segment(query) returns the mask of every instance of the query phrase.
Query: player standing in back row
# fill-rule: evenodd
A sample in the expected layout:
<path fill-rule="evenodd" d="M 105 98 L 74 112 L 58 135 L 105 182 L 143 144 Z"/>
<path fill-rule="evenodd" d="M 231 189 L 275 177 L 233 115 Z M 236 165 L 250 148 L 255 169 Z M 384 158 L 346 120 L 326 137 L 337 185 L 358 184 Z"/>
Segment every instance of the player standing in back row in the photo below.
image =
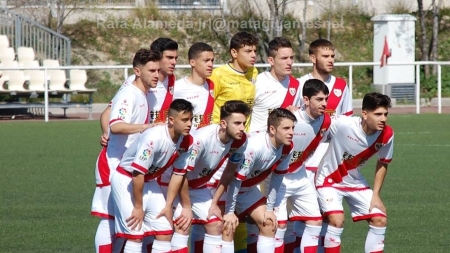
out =
<path fill-rule="evenodd" d="M 119 163 L 122 156 L 127 148 L 138 138 L 139 133 L 153 126 L 147 123 L 148 117 L 147 91 L 152 87 L 156 87 L 160 68 L 159 62 L 161 58 L 160 52 L 145 49 L 141 49 L 135 55 L 133 62 L 133 68 L 136 74 L 136 80 L 130 85 L 120 90 L 111 102 L 111 113 L 108 126 L 108 133 L 111 137 L 108 146 L 104 147 L 99 155 L 96 166 L 95 174 L 97 186 L 94 195 L 92 205 L 91 214 L 101 218 L 95 237 L 95 247 L 97 253 L 110 253 L 112 248 L 112 237 L 115 233 L 114 228 L 114 215 L 110 181 L 112 175 Z"/>
<path fill-rule="evenodd" d="M 382 253 L 384 249 L 384 241 L 387 221 L 386 214 L 386 209 L 381 199 L 380 194 L 388 166 L 392 159 L 394 143 L 394 133 L 391 127 L 386 124 L 388 116 L 388 110 L 391 106 L 391 101 L 388 96 L 375 92 L 366 94 L 362 101 L 362 117 L 348 117 L 338 116 L 333 122 L 330 128 L 331 141 L 329 147 L 320 163 L 315 182 L 319 198 L 319 203 L 324 215 L 329 223 L 324 241 L 325 253 L 340 253 L 341 235 L 343 231 L 344 215 L 342 200 L 345 199 L 350 209 L 353 221 L 366 220 L 369 224 L 369 230 L 365 244 L 365 253 Z M 372 190 L 360 171 L 366 162 L 375 154 L 378 154 L 378 159 L 376 164 L 374 181 Z"/>
<path fill-rule="evenodd" d="M 335 50 L 333 45 L 330 41 L 323 39 L 317 39 L 310 44 L 309 49 L 310 60 L 313 64 L 313 71 L 299 78 L 300 86 L 299 92 L 301 92 L 305 82 L 310 79 L 317 79 L 323 81 L 327 86 L 329 90 L 329 95 L 327 103 L 326 112 L 329 116 L 338 115 L 344 115 L 351 116 L 353 113 L 352 99 L 349 88 L 347 86 L 346 81 L 331 74 L 333 68 L 335 57 Z M 321 142 L 310 159 L 306 163 L 306 170 L 308 178 L 313 185 L 315 173 L 322 158 L 328 147 L 328 142 Z M 296 241 L 296 248 L 299 247 L 304 228 L 303 224 L 298 224 L 295 230 L 299 236 Z M 323 223 L 323 228 L 321 234 L 322 242 L 326 231 L 326 223 Z M 304 97 L 301 93 L 299 97 Z M 320 246 L 324 246 L 321 243 Z"/>

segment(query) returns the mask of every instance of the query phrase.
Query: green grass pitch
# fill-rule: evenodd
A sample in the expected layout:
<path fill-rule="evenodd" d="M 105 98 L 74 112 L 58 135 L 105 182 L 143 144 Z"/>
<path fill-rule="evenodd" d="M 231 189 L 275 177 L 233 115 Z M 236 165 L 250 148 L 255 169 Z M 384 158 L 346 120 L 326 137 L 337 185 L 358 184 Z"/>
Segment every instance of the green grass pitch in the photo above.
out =
<path fill-rule="evenodd" d="M 48 123 L 30 121 L 0 122 L 0 252 L 16 253 L 57 252 L 94 252 L 93 242 L 98 219 L 90 216 L 90 206 L 95 184 L 94 177 L 94 165 L 100 149 L 99 142 L 100 130 L 98 121 L 56 121 Z M 388 119 L 395 132 L 395 145 L 393 161 L 389 168 L 382 192 L 382 198 L 388 210 L 388 225 L 385 252 L 405 253 L 418 252 L 449 252 L 450 246 L 449 234 L 450 220 L 448 213 L 450 209 L 450 136 L 448 115 L 426 114 L 422 115 L 393 115 Z M 364 222 L 353 223 L 347 213 L 343 239 L 342 252 L 363 252 L 368 225 Z M 374 172 L 374 159 L 366 165 L 364 173 L 371 183 Z"/>

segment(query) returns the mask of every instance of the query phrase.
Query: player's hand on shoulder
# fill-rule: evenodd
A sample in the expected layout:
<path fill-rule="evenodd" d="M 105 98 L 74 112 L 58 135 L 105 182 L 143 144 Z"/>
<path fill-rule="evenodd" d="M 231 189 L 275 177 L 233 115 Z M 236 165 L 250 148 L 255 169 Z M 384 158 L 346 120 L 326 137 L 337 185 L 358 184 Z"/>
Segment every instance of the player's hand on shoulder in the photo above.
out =
<path fill-rule="evenodd" d="M 102 146 L 106 147 L 108 143 L 109 139 L 109 135 L 107 133 L 103 133 L 101 136 L 100 141 L 101 146 Z"/>
<path fill-rule="evenodd" d="M 223 228 L 226 233 L 226 235 L 230 235 L 232 233 L 234 234 L 238 225 L 239 225 L 239 220 L 237 216 L 236 216 L 233 211 L 232 213 L 225 214 L 223 217 Z"/>

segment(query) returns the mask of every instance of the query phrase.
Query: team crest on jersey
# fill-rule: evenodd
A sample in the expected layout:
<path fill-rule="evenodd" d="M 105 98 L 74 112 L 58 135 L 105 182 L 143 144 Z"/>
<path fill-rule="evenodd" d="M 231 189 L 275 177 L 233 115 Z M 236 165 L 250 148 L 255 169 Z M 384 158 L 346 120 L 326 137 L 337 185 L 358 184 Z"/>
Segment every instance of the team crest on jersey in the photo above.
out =
<path fill-rule="evenodd" d="M 333 89 L 334 94 L 338 97 L 340 97 L 342 94 L 342 90 L 340 89 Z"/>
<path fill-rule="evenodd" d="M 289 92 L 293 97 L 296 93 L 296 88 L 289 88 Z"/>
<path fill-rule="evenodd" d="M 210 96 L 213 97 L 214 97 L 214 90 L 210 90 L 209 93 L 210 91 Z"/>
<path fill-rule="evenodd" d="M 375 148 L 377 151 L 380 150 L 383 145 L 382 143 L 376 143 L 375 146 Z"/>
<path fill-rule="evenodd" d="M 325 132 L 326 132 L 326 128 L 322 128 L 320 131 L 320 135 L 322 138 Z"/>
<path fill-rule="evenodd" d="M 169 87 L 169 91 L 172 96 L 173 94 L 174 88 L 173 87 Z"/>

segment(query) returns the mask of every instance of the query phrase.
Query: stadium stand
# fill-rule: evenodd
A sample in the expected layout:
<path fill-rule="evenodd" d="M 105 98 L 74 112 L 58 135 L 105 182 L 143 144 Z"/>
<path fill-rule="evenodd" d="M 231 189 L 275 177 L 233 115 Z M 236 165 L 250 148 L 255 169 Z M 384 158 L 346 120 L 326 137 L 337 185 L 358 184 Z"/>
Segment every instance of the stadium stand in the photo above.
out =
<path fill-rule="evenodd" d="M 92 96 L 96 89 L 90 89 L 85 86 L 88 81 L 86 70 L 74 69 L 67 70 L 59 69 L 48 69 L 46 77 L 44 69 L 22 69 L 26 68 L 55 67 L 60 67 L 59 61 L 52 59 L 43 59 L 40 66 L 33 48 L 21 46 L 16 49 L 10 46 L 10 42 L 8 36 L 4 35 L 0 35 L 0 96 L 7 97 L 7 101 L 0 101 L 0 112 L 13 110 L 26 109 L 30 112 L 42 111 L 45 105 L 43 99 L 45 91 L 45 85 L 48 84 L 48 96 L 54 98 L 59 98 L 62 102 L 51 102 L 48 104 L 49 108 L 61 108 L 65 111 L 63 117 L 66 117 L 66 109 L 73 108 L 86 107 L 89 111 L 89 118 L 91 118 L 92 104 Z M 70 94 L 89 94 L 89 104 L 72 103 L 70 100 Z M 29 98 L 37 98 L 38 102 L 29 102 Z M 3 69 L 1 68 L 16 68 L 14 69 Z M 16 114 L 11 117 L 15 118 Z M 67 77 L 66 73 L 70 74 Z"/>

